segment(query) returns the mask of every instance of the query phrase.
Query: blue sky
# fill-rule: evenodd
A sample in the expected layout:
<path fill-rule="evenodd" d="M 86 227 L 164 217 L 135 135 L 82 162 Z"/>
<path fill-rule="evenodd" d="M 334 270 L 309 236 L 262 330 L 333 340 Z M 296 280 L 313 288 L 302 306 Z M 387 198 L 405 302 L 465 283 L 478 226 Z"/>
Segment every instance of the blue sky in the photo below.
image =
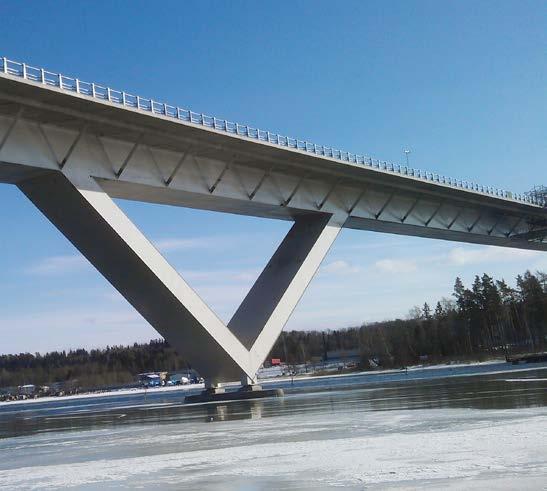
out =
<path fill-rule="evenodd" d="M 396 162 L 404 160 L 403 148 L 411 148 L 410 165 L 519 192 L 547 182 L 547 108 L 546 85 L 547 7 L 540 1 L 422 1 L 158 2 L 27 2 L 5 1 L 0 4 L 0 55 L 198 111 L 311 141 Z M 0 352 L 40 351 L 148 340 L 158 335 L 13 186 L 0 185 Z M 450 295 L 456 274 L 469 283 L 475 273 L 486 272 L 509 280 L 526 269 L 547 269 L 546 254 L 344 230 L 286 328 L 335 328 L 405 315 L 413 305 Z M 148 235 L 205 300 L 227 321 L 286 231 L 288 223 L 120 201 L 122 208 Z"/>

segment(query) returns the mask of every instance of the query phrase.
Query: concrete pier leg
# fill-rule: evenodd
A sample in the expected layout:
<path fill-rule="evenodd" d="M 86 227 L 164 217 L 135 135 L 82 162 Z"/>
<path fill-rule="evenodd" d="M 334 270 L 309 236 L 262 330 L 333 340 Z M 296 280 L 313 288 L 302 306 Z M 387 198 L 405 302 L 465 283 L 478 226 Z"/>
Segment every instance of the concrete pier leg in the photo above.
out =
<path fill-rule="evenodd" d="M 116 205 L 92 179 L 75 185 L 61 173 L 55 172 L 19 183 L 19 188 L 134 307 L 205 379 L 214 383 L 224 380 L 238 380 L 242 371 L 250 372 L 249 353 L 225 326 Z"/>
<path fill-rule="evenodd" d="M 241 378 L 241 383 L 242 387 L 255 385 L 256 383 L 256 376 L 254 379 L 250 377 L 246 374 L 243 374 Z"/>

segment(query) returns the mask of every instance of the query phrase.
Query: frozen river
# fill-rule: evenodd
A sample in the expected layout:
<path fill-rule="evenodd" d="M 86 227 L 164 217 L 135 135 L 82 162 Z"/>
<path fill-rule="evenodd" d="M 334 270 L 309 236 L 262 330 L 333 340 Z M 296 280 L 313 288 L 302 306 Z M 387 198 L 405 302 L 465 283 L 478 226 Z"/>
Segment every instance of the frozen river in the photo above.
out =
<path fill-rule="evenodd" d="M 285 398 L 184 406 L 182 391 L 173 391 L 71 400 L 0 405 L 0 488 L 5 489 L 193 489 L 226 490 L 329 489 L 343 487 L 351 489 L 547 489 L 547 363 L 517 367 L 502 363 L 489 365 L 307 380 L 284 384 Z"/>

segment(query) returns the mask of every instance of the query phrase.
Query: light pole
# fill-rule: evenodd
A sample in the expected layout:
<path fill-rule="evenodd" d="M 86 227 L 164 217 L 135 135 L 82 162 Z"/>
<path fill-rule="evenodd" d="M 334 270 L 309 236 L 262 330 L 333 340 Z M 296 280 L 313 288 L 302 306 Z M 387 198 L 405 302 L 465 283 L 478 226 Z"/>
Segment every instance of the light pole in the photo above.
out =
<path fill-rule="evenodd" d="M 409 154 L 412 152 L 408 149 L 405 149 L 404 151 L 406 158 L 406 164 L 408 168 L 409 165 Z"/>

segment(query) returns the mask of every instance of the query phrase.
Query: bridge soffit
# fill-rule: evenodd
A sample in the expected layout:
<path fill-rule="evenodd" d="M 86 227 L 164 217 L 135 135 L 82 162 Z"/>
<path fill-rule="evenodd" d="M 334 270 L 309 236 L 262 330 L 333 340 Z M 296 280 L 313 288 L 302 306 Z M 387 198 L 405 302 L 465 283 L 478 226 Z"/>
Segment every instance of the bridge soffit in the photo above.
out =
<path fill-rule="evenodd" d="M 342 213 L 396 223 L 481 234 L 494 237 L 522 238 L 536 226 L 533 218 L 487 209 L 468 203 L 390 187 L 376 182 L 359 181 L 281 162 L 262 160 L 254 155 L 196 141 L 177 141 L 179 149 L 158 147 L 149 143 L 154 140 L 141 127 L 121 128 L 127 132 L 116 138 L 104 134 L 94 122 L 71 115 L 65 115 L 64 126 L 53 125 L 51 120 L 27 119 L 29 114 L 26 106 L 14 105 L 9 116 L 0 117 L 0 157 L 11 162 L 23 161 L 28 164 L 62 170 L 68 165 L 100 178 L 123 182 L 136 182 L 142 185 L 221 197 L 242 202 L 252 202 L 298 210 Z M 21 139 L 25 142 L 27 155 L 9 155 L 22 150 Z M 29 149 L 34 150 L 34 155 L 29 155 Z"/>

